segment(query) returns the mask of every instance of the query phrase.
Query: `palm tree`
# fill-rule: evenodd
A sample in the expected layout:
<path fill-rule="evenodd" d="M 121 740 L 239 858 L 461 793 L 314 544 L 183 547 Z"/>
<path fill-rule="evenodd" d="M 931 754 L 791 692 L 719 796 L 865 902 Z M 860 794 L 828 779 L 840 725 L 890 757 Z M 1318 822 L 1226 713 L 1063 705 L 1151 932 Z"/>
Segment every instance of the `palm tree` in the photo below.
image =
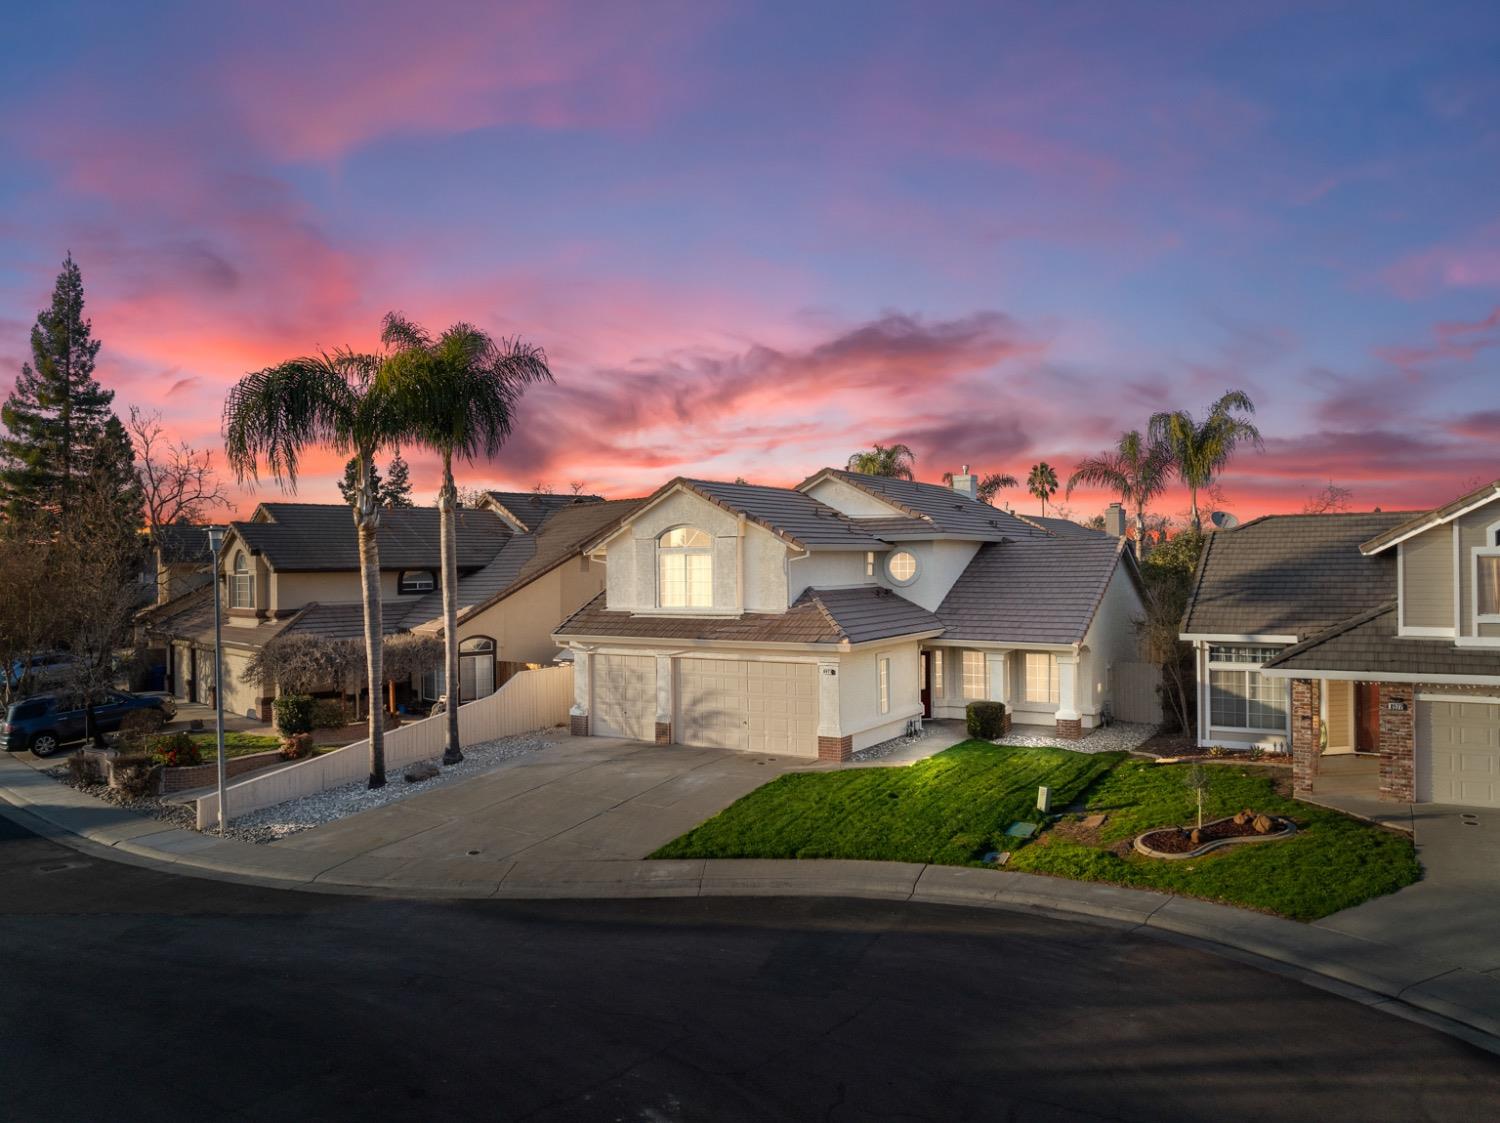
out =
<path fill-rule="evenodd" d="M 1137 557 L 1143 556 L 1145 529 L 1145 507 L 1165 489 L 1172 472 L 1172 455 L 1162 445 L 1144 440 L 1140 432 L 1133 430 L 1122 434 L 1114 449 L 1082 460 L 1068 480 L 1066 492 L 1069 497 L 1078 484 L 1110 489 L 1120 495 L 1122 502 L 1132 510 L 1136 534 L 1135 546 Z"/>
<path fill-rule="evenodd" d="M 299 458 L 310 445 L 331 444 L 340 453 L 353 453 L 357 461 L 351 505 L 357 530 L 364 611 L 364 634 L 369 705 L 370 789 L 386 784 L 381 704 L 383 624 L 377 534 L 383 509 L 370 481 L 376 452 L 410 434 L 411 427 L 394 396 L 382 356 L 343 350 L 299 358 L 244 376 L 227 394 L 222 422 L 227 456 L 240 481 L 256 478 L 261 459 L 281 487 L 294 492 Z"/>
<path fill-rule="evenodd" d="M 511 431 L 517 405 L 528 384 L 553 380 L 542 349 L 511 339 L 496 340 L 472 325 L 457 322 L 436 339 L 398 312 L 386 315 L 382 338 L 395 351 L 391 364 L 403 411 L 414 419 L 416 439 L 442 456 L 443 476 L 438 496 L 447 695 L 445 766 L 464 760 L 459 741 L 459 642 L 457 622 L 456 489 L 453 474 L 454 457 L 470 462 L 478 455 L 496 457 Z"/>
<path fill-rule="evenodd" d="M 1042 501 L 1042 515 L 1045 516 L 1047 500 L 1058 491 L 1058 480 L 1055 470 L 1045 462 L 1039 462 L 1030 469 L 1027 484 L 1030 493 Z"/>
<path fill-rule="evenodd" d="M 977 499 L 992 506 L 999 490 L 1017 486 L 1019 482 L 1015 476 L 1005 473 L 991 473 L 981 478 L 976 487 Z M 954 476 L 952 472 L 945 472 L 941 479 L 946 486 L 952 487 Z"/>
<path fill-rule="evenodd" d="M 1250 398 L 1243 391 L 1233 390 L 1226 393 L 1210 406 L 1205 418 L 1199 423 L 1188 411 L 1157 412 L 1150 420 L 1148 432 L 1152 443 L 1163 445 L 1172 457 L 1172 468 L 1190 490 L 1190 510 L 1193 529 L 1201 533 L 1201 520 L 1198 504 L 1198 490 L 1208 487 L 1223 470 L 1241 442 L 1250 441 L 1258 448 L 1264 447 L 1259 430 L 1243 415 L 1254 414 L 1255 408 Z"/>
<path fill-rule="evenodd" d="M 915 456 L 909 446 L 899 443 L 886 447 L 876 443 L 872 450 L 864 450 L 850 456 L 847 463 L 847 471 L 862 474 L 912 480 Z"/>

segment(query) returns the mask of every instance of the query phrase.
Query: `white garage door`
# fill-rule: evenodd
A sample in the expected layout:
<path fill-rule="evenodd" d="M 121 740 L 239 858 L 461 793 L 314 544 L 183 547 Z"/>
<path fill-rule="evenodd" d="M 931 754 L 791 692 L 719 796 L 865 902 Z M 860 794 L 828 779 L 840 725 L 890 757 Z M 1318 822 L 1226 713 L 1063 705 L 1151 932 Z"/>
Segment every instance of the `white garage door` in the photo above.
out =
<path fill-rule="evenodd" d="M 594 735 L 650 741 L 655 740 L 656 686 L 656 659 L 651 656 L 598 655 L 593 660 L 593 702 L 591 730 Z"/>
<path fill-rule="evenodd" d="M 1426 801 L 1474 806 L 1500 807 L 1500 704 L 1472 702 L 1419 700 L 1416 736 L 1417 799 Z"/>
<path fill-rule="evenodd" d="M 768 753 L 817 757 L 818 697 L 817 667 L 812 664 L 703 659 L 681 659 L 678 666 L 679 709 L 675 732 L 679 743 Z"/>

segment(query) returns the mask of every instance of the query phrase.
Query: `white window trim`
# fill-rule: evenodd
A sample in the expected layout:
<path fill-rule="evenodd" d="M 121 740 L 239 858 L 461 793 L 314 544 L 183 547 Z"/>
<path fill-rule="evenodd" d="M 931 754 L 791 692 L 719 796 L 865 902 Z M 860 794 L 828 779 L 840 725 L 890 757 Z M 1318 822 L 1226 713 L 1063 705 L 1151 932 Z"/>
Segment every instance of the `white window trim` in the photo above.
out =
<path fill-rule="evenodd" d="M 1486 526 L 1484 533 L 1484 544 L 1471 550 L 1470 576 L 1471 588 L 1471 618 L 1473 625 L 1473 633 L 1477 638 L 1479 625 L 1500 623 L 1500 612 L 1488 613 L 1481 613 L 1479 609 L 1479 562 L 1481 557 L 1500 557 L 1500 519 Z"/>
<path fill-rule="evenodd" d="M 664 611 L 689 614 L 714 609 L 714 536 L 700 527 L 687 524 L 680 524 L 665 529 L 655 536 L 654 545 L 656 597 L 656 607 Z M 685 604 L 665 604 L 662 576 L 663 562 L 670 558 L 681 558 L 684 569 L 683 580 Z M 691 603 L 692 591 L 688 581 L 689 569 L 687 559 L 693 556 L 704 556 L 708 558 L 708 603 L 699 605 Z M 663 539 L 675 530 L 694 530 L 708 538 L 709 545 L 690 547 L 662 546 Z"/>
<path fill-rule="evenodd" d="M 877 696 L 878 711 L 882 715 L 889 714 L 891 707 L 891 659 L 889 655 L 879 655 L 876 660 Z"/>
<path fill-rule="evenodd" d="M 1260 673 L 1265 661 L 1254 663 L 1240 661 L 1214 660 L 1211 655 L 1212 643 L 1204 646 L 1204 672 L 1201 684 L 1205 722 L 1202 727 L 1206 734 L 1208 730 L 1246 734 L 1261 737 L 1279 733 L 1289 737 L 1291 720 L 1290 684 L 1283 687 L 1285 709 L 1283 724 L 1279 727 L 1254 727 L 1246 725 L 1221 725 L 1213 722 L 1212 690 L 1212 673 L 1216 670 Z M 1274 675 L 1261 675 L 1265 679 L 1286 683 L 1287 679 Z M 1241 645 L 1225 644 L 1223 646 L 1264 646 L 1245 644 Z"/>
<path fill-rule="evenodd" d="M 895 585 L 899 587 L 908 587 L 921 576 L 922 569 L 920 561 L 915 553 L 906 549 L 898 549 L 887 555 L 884 568 L 887 578 Z M 906 556 L 912 560 L 913 568 L 911 576 L 905 579 L 901 579 L 895 576 L 891 569 L 892 562 L 898 557 Z"/>
<path fill-rule="evenodd" d="M 253 566 L 245 552 L 241 550 L 236 552 L 231 562 L 231 572 L 229 578 L 229 608 L 234 609 L 255 609 L 255 575 Z M 244 603 L 240 603 L 240 581 L 244 582 L 245 595 Z M 238 566 L 242 561 L 245 568 L 241 571 Z"/>
<path fill-rule="evenodd" d="M 1060 705 L 1060 677 L 1057 653 L 1044 651 L 1023 651 L 1020 670 L 1021 684 L 1020 701 L 1028 706 L 1055 707 Z M 1033 657 L 1044 657 L 1048 658 L 1049 676 L 1049 684 L 1046 698 L 1034 698 L 1031 693 L 1031 678 L 1028 668 L 1029 660 Z"/>
<path fill-rule="evenodd" d="M 934 696 L 939 697 L 945 696 L 944 662 L 942 649 L 929 649 L 928 651 L 931 692 Z"/>

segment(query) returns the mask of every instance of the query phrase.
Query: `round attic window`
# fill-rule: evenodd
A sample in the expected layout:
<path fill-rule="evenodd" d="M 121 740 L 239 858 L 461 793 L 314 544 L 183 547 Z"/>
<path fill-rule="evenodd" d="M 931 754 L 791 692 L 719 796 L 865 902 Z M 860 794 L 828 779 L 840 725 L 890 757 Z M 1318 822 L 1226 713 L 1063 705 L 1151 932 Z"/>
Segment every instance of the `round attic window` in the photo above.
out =
<path fill-rule="evenodd" d="M 917 561 L 914 555 L 907 551 L 903 550 L 896 552 L 889 556 L 886 565 L 888 575 L 895 584 L 906 585 L 915 579 L 918 570 Z"/>

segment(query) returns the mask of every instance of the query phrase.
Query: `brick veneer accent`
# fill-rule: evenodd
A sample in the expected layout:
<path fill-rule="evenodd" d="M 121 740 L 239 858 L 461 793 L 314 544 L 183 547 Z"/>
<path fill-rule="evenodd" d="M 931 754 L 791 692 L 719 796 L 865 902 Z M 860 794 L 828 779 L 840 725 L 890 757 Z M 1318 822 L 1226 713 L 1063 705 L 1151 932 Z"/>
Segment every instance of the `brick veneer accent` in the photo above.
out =
<path fill-rule="evenodd" d="M 1292 770 L 1294 794 L 1310 794 L 1318 771 L 1321 748 L 1321 707 L 1320 686 L 1317 681 L 1296 679 L 1291 681 Z"/>
<path fill-rule="evenodd" d="M 1056 719 L 1055 734 L 1059 739 L 1068 740 L 1078 740 L 1082 738 L 1083 732 L 1081 719 L 1060 719 Z"/>
<path fill-rule="evenodd" d="M 818 756 L 820 760 L 835 761 L 848 761 L 852 759 L 852 735 L 847 735 L 840 737 L 832 737 L 818 736 Z"/>
<path fill-rule="evenodd" d="M 1380 688 L 1379 740 L 1379 795 L 1382 800 L 1412 802 L 1415 798 L 1414 762 L 1414 734 L 1415 712 L 1414 689 L 1411 684 L 1381 683 Z M 1391 710 L 1390 703 L 1405 703 L 1405 710 Z"/>
<path fill-rule="evenodd" d="M 673 728 L 671 722 L 661 722 L 659 721 L 655 723 L 655 744 L 660 745 L 668 745 L 672 744 L 673 738 Z"/>
<path fill-rule="evenodd" d="M 162 781 L 162 792 L 169 793 L 214 785 L 217 780 L 217 763 L 209 763 L 200 765 L 164 769 Z M 283 762 L 278 750 L 268 750 L 264 752 L 228 758 L 226 762 L 226 778 L 232 778 Z"/>
<path fill-rule="evenodd" d="M 1001 735 L 1004 736 L 1011 734 L 1013 723 L 1012 715 L 1008 709 L 1002 716 L 1002 726 Z"/>
<path fill-rule="evenodd" d="M 572 735 L 582 737 L 589 736 L 589 715 L 585 714 L 581 715 L 574 714 L 570 716 L 570 731 Z"/>

